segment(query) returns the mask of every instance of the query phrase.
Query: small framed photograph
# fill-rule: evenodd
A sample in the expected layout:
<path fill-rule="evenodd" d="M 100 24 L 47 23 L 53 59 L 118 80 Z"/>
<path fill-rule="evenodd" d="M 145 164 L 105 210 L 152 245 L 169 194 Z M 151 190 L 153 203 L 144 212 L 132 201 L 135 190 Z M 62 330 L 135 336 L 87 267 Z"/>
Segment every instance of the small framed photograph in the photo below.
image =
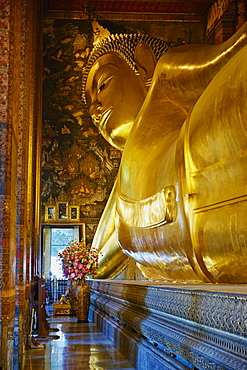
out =
<path fill-rule="evenodd" d="M 69 215 L 70 213 L 70 220 L 73 221 L 79 221 L 80 216 L 79 213 L 79 206 L 70 206 Z"/>
<path fill-rule="evenodd" d="M 45 213 L 45 217 L 46 221 L 51 222 L 55 220 L 56 215 L 55 210 L 55 206 L 46 206 Z"/>
<path fill-rule="evenodd" d="M 63 202 L 59 203 L 58 204 L 58 220 L 67 220 L 68 218 L 68 204 L 64 202 L 62 203 Z"/>

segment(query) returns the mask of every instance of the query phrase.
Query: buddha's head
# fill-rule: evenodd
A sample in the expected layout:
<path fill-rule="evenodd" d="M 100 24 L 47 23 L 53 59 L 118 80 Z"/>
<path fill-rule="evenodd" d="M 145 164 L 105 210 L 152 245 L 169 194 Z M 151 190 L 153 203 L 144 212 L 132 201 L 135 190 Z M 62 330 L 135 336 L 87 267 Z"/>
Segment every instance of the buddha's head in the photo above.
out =
<path fill-rule="evenodd" d="M 83 95 L 94 123 L 96 125 L 103 136 L 111 145 L 118 149 L 123 150 L 127 137 L 144 101 L 151 82 L 156 64 L 161 55 L 168 49 L 168 45 L 162 40 L 143 34 L 122 34 L 120 35 L 112 35 L 104 39 L 94 47 L 91 53 L 85 70 L 83 74 Z"/>

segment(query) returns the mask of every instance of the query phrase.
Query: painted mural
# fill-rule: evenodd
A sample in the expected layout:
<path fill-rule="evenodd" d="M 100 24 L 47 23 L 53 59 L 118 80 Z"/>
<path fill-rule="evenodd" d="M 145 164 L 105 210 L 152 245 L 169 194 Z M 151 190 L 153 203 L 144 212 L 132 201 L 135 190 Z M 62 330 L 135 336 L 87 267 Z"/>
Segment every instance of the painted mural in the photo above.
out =
<path fill-rule="evenodd" d="M 121 157 L 121 153 L 109 145 L 99 133 L 93 124 L 81 97 L 81 85 L 82 71 L 92 47 L 93 39 L 93 32 L 91 24 L 85 20 L 66 20 L 45 20 L 44 25 L 43 94 L 43 138 L 42 161 L 42 205 L 46 203 L 50 197 L 56 199 L 61 192 L 65 192 L 72 203 L 80 205 L 80 218 L 99 218 L 102 212 L 116 177 Z"/>

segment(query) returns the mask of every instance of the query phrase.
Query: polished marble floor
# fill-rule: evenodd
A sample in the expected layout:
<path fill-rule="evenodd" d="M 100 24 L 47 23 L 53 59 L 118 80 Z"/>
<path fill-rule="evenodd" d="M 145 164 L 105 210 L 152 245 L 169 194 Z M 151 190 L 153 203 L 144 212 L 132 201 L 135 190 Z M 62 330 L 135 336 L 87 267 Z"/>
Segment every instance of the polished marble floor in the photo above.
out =
<path fill-rule="evenodd" d="M 49 313 L 50 316 L 47 321 L 49 322 L 51 329 L 56 328 L 60 330 L 56 332 L 49 332 L 49 336 L 44 338 L 36 337 L 37 342 L 43 346 L 43 348 L 31 348 L 26 351 L 24 370 L 78 370 L 111 370 L 116 369 L 127 370 L 135 370 L 121 353 L 112 346 L 112 342 L 92 323 L 77 323 L 76 317 L 70 317 L 66 316 L 60 317 L 54 317 Z"/>

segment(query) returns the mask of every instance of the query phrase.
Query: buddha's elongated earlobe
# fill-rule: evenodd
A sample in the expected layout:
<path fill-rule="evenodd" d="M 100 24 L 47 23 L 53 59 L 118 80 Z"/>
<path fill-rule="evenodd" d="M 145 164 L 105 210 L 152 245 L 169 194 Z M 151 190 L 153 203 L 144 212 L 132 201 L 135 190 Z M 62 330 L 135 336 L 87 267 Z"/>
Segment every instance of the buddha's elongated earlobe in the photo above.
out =
<path fill-rule="evenodd" d="M 136 47 L 134 55 L 134 59 L 136 64 L 136 67 L 139 73 L 140 77 L 141 77 L 146 88 L 148 89 L 151 83 L 155 68 L 157 61 L 157 60 L 154 53 L 152 48 L 149 45 L 142 41 L 140 41 Z"/>

